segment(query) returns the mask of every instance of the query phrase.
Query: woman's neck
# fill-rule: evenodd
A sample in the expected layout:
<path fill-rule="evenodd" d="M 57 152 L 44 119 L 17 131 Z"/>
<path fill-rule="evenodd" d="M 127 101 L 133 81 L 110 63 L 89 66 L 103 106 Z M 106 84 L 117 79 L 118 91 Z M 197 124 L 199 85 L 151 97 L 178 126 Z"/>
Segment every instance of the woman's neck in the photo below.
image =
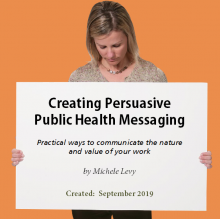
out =
<path fill-rule="evenodd" d="M 104 59 L 101 60 L 101 64 L 105 66 L 107 68 L 113 71 L 117 71 L 120 70 L 126 66 L 127 66 L 131 63 L 127 57 L 126 55 L 124 58 L 125 59 L 123 59 L 118 63 L 116 65 L 112 65 Z"/>

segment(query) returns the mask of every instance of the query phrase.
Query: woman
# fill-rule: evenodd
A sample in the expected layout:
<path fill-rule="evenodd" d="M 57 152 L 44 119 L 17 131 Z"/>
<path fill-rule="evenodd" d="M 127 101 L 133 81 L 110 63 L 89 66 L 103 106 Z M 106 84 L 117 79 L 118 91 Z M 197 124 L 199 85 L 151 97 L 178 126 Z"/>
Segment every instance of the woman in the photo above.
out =
<path fill-rule="evenodd" d="M 117 3 L 108 1 L 104 1 L 94 5 L 90 13 L 87 26 L 87 30 L 86 43 L 88 51 L 91 57 L 91 62 L 73 72 L 69 78 L 69 82 L 167 82 L 165 74 L 153 64 L 140 58 L 138 52 L 138 48 L 133 25 L 129 15 L 123 6 Z M 151 211 L 106 211 L 74 210 L 72 212 L 74 219 L 99 218 L 110 218 L 113 213 L 114 219 L 131 218 L 146 219 L 151 218 Z M 23 152 L 19 150 L 13 149 L 12 152 L 12 165 L 16 166 L 24 157 Z M 200 155 L 200 162 L 204 164 L 207 168 L 211 168 L 211 152 L 205 152 Z"/>

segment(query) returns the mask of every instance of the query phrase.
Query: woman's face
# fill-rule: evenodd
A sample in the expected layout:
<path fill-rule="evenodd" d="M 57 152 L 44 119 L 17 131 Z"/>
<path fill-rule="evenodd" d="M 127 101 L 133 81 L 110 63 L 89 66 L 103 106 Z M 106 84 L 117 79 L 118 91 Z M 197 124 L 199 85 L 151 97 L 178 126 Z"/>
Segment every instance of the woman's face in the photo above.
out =
<path fill-rule="evenodd" d="M 94 39 L 96 46 L 97 49 L 102 58 L 106 60 L 109 64 L 110 65 L 116 65 L 125 58 L 125 56 L 127 52 L 127 38 L 125 34 L 121 31 L 113 31 L 109 33 L 111 34 L 106 35 L 98 36 L 100 37 L 95 37 Z"/>

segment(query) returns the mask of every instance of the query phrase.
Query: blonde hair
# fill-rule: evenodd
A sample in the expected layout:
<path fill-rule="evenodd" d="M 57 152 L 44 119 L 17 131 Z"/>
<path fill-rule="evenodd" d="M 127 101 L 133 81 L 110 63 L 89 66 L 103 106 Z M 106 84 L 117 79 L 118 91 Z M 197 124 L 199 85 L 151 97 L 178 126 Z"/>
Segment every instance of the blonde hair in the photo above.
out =
<path fill-rule="evenodd" d="M 96 37 L 109 34 L 112 31 L 122 31 L 127 37 L 127 53 L 130 60 L 138 63 L 139 51 L 137 43 L 134 29 L 133 24 L 130 17 L 128 13 L 124 7 L 118 3 L 110 1 L 104 1 L 95 4 L 91 10 L 88 20 L 87 25 L 86 43 L 87 49 L 91 58 L 92 64 L 97 65 L 101 58 L 100 54 L 97 50 L 94 40 L 94 37 Z"/>

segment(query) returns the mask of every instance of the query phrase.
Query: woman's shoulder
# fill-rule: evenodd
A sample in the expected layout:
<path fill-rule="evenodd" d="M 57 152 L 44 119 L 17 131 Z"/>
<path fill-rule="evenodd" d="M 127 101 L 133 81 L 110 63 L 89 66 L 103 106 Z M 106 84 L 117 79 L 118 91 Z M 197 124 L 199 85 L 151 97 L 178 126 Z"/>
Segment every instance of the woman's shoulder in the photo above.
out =
<path fill-rule="evenodd" d="M 87 80 L 91 77 L 93 77 L 94 69 L 94 67 L 91 62 L 90 62 L 85 65 L 80 67 L 74 71 L 73 71 L 71 75 L 70 74 L 69 82 L 80 82 L 89 81 Z"/>
<path fill-rule="evenodd" d="M 167 82 L 167 80 L 166 76 L 163 71 L 154 65 L 154 64 L 139 57 L 138 62 L 138 64 L 136 70 L 137 75 L 138 75 L 146 80 L 146 81 L 151 82 Z"/>

